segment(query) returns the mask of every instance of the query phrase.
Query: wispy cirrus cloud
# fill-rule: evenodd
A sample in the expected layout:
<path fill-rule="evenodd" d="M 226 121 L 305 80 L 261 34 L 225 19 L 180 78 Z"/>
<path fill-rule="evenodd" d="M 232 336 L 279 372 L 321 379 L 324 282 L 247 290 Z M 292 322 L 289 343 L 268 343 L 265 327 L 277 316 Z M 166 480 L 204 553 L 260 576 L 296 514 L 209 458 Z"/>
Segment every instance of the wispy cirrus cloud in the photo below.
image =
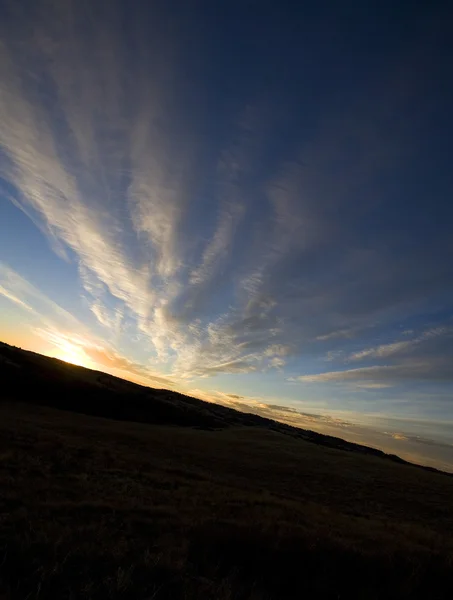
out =
<path fill-rule="evenodd" d="M 46 354 L 51 350 L 54 355 L 59 358 L 94 368 L 107 370 L 117 375 L 133 379 L 141 383 L 161 387 L 173 388 L 175 384 L 172 378 L 154 371 L 150 367 L 132 360 L 124 356 L 104 340 L 98 338 L 81 322 L 4 263 L 0 262 L 0 295 L 32 315 L 31 333 L 44 341 Z"/>
<path fill-rule="evenodd" d="M 451 327 L 441 326 L 424 331 L 418 336 L 411 339 L 398 341 L 392 342 L 394 343 L 383 344 L 373 348 L 367 348 L 351 354 L 347 357 L 346 361 L 358 361 L 373 358 L 386 358 L 395 355 L 401 355 L 415 350 L 423 343 L 438 337 L 445 336 L 451 333 Z"/>
<path fill-rule="evenodd" d="M 452 376 L 449 359 L 444 357 L 437 357 L 430 360 L 417 360 L 390 365 L 376 365 L 358 368 L 303 375 L 291 378 L 290 381 L 297 381 L 303 383 L 327 383 L 331 382 L 342 383 L 351 383 L 377 389 L 405 382 L 433 382 L 446 383 L 452 381 Z"/>
<path fill-rule="evenodd" d="M 0 143 L 5 156 L 3 176 L 15 189 L 14 201 L 50 239 L 56 252 L 67 260 L 75 260 L 94 316 L 103 327 L 114 328 L 125 315 L 151 342 L 160 361 L 174 358 L 180 366 L 189 356 L 193 374 L 256 371 L 255 359 L 228 348 L 214 332 L 219 315 L 212 316 L 207 326 L 199 327 L 195 316 L 188 317 L 215 292 L 215 277 L 228 259 L 235 230 L 243 214 L 241 179 L 252 166 L 252 154 L 261 148 L 254 143 L 252 110 L 242 114 L 232 141 L 218 151 L 215 199 L 223 205 L 213 234 L 201 244 L 201 254 L 193 251 L 192 234 L 183 228 L 189 207 L 196 216 L 198 207 L 196 199 L 208 151 L 198 152 L 199 135 L 177 115 L 182 107 L 173 101 L 175 91 L 163 73 L 172 66 L 174 45 L 159 34 L 159 62 L 147 43 L 151 32 L 143 25 L 137 32 L 140 51 L 134 74 L 135 95 L 124 94 L 130 73 L 120 57 L 123 48 L 116 2 L 108 8 L 109 24 L 102 37 L 94 33 L 95 21 L 103 13 L 92 15 L 70 1 L 73 10 L 48 9 L 39 3 L 34 7 L 35 32 L 16 29 L 17 38 L 5 32 L 0 77 L 2 84 Z M 27 59 L 46 82 L 46 94 L 41 94 L 39 83 L 22 70 L 22 61 Z M 83 40 L 75 35 L 78 17 L 86 17 L 87 31 Z M 17 43 L 25 38 L 33 56 L 23 56 Z M 55 110 L 60 116 L 58 124 L 54 120 Z M 107 306 L 120 303 L 112 312 Z"/>
<path fill-rule="evenodd" d="M 82 324 L 70 313 L 44 294 L 32 284 L 10 267 L 2 261 L 0 261 L 0 295 L 4 297 L 26 311 L 32 313 L 32 316 L 41 322 L 46 324 L 72 328 L 74 330 L 86 331 L 86 327 Z"/>
<path fill-rule="evenodd" d="M 174 388 L 174 381 L 170 378 L 153 372 L 145 366 L 129 359 L 104 343 L 89 337 L 85 337 L 73 332 L 62 332 L 54 328 L 38 329 L 36 334 L 57 349 L 56 357 L 73 362 L 74 358 L 79 358 L 81 364 L 85 367 L 88 358 L 88 366 L 103 369 L 118 376 L 123 376 L 142 384 L 168 388 Z"/>
<path fill-rule="evenodd" d="M 350 353 L 346 353 L 342 350 L 336 351 L 328 351 L 325 357 L 326 362 L 333 362 L 343 365 L 341 369 L 312 374 L 306 374 L 290 378 L 290 381 L 297 381 L 303 383 L 345 383 L 360 387 L 371 389 L 382 389 L 406 382 L 416 382 L 447 383 L 453 381 L 449 363 L 453 345 L 452 326 L 448 323 L 443 325 L 429 328 L 422 331 L 417 335 L 412 332 L 403 331 L 404 338 L 393 342 L 367 348 Z M 363 367 L 343 368 L 351 362 L 367 362 L 376 363 Z M 408 334 L 413 337 L 408 339 Z"/>
<path fill-rule="evenodd" d="M 217 227 L 213 236 L 204 249 L 201 262 L 190 274 L 189 279 L 189 284 L 199 286 L 212 276 L 214 268 L 218 268 L 220 263 L 227 255 L 232 243 L 236 226 L 244 211 L 244 207 L 239 204 L 230 204 L 228 207 L 222 210 Z"/>
<path fill-rule="evenodd" d="M 0 284 L 0 296 L 2 296 L 7 299 L 19 306 L 29 311 L 33 311 L 32 307 L 26 302 L 22 300 L 15 295 L 10 291 L 6 289 L 2 286 Z"/>
<path fill-rule="evenodd" d="M 450 231 L 436 231 L 436 243 L 424 249 L 416 243 L 427 226 L 422 203 L 413 202 L 410 231 L 399 236 L 401 216 L 394 208 L 399 199 L 391 190 L 397 172 L 403 172 L 419 145 L 408 123 L 423 122 L 423 109 L 409 120 L 405 117 L 425 83 L 418 70 L 429 77 L 437 58 L 424 51 L 423 39 L 411 41 L 414 59 L 400 54 L 374 79 L 357 83 L 346 102 L 331 105 L 314 119 L 305 105 L 307 87 L 303 73 L 287 93 L 282 85 L 267 97 L 252 85 L 234 99 L 221 99 L 200 82 L 200 73 L 211 64 L 209 52 L 192 55 L 193 21 L 184 11 L 169 18 L 164 8 L 142 13 L 133 7 L 125 25 L 117 1 L 88 8 L 79 2 L 64 0 L 59 4 L 33 3 L 33 28 L 26 27 L 13 12 L 1 27 L 0 89 L 0 135 L 2 175 L 12 188 L 11 199 L 38 225 L 60 257 L 76 263 L 85 299 L 108 339 L 124 331 L 139 342 L 143 362 L 168 370 L 182 380 L 232 373 L 282 372 L 289 363 L 327 355 L 330 362 L 391 359 L 424 344 L 407 339 L 379 345 L 375 339 L 404 315 L 420 315 L 429 303 L 447 295 L 452 267 L 443 259 L 450 249 Z M 376 387 L 410 375 L 414 366 L 391 364 L 301 377 L 324 377 L 323 381 L 358 381 Z M 278 84 L 285 74 L 274 68 Z M 237 89 L 226 73 L 227 88 Z M 268 43 L 258 48 L 267 57 Z M 427 364 L 420 357 L 413 365 Z"/>
<path fill-rule="evenodd" d="M 373 348 L 368 348 L 351 354 L 348 358 L 348 360 L 357 361 L 369 358 L 385 358 L 408 350 L 412 348 L 416 342 L 412 341 L 402 341 L 386 344 Z"/>

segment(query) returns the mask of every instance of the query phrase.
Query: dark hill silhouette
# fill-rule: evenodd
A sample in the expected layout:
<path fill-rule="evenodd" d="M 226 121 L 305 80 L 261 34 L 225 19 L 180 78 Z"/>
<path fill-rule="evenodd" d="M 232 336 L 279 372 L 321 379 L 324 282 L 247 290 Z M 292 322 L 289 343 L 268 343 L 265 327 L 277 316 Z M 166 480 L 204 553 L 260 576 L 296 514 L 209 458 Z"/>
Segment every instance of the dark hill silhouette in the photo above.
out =
<path fill-rule="evenodd" d="M 166 390 L 153 389 L 0 343 L 0 591 L 1 600 L 72 598 L 91 600 L 132 600 L 139 599 L 174 600 L 292 600 L 296 598 L 368 600 L 451 600 L 453 587 L 453 479 L 372 449 Z"/>
<path fill-rule="evenodd" d="M 221 429 L 233 426 L 258 427 L 271 430 L 320 445 L 341 450 L 380 457 L 396 462 L 410 464 L 399 457 L 376 449 L 346 441 L 339 438 L 295 427 L 250 413 L 246 413 L 217 404 L 204 401 L 173 391 L 142 386 L 102 372 L 78 366 L 0 342 L 0 374 L 4 399 L 15 400 L 72 411 L 88 415 L 135 422 L 195 427 L 206 429 Z M 436 469 L 414 465 L 425 470 L 435 471 Z"/>

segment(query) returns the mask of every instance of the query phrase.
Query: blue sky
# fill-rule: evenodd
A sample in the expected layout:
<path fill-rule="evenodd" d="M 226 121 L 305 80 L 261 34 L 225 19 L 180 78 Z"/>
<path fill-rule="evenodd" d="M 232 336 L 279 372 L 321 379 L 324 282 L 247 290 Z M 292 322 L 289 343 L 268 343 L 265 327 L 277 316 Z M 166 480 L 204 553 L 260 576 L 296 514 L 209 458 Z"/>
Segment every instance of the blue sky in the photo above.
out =
<path fill-rule="evenodd" d="M 153 385 L 177 389 L 208 399 L 384 448 L 411 459 L 453 470 L 453 222 L 451 153 L 453 89 L 448 3 L 369 2 L 365 3 L 223 2 L 35 2 L 0 3 L 0 337 L 5 341 Z"/>

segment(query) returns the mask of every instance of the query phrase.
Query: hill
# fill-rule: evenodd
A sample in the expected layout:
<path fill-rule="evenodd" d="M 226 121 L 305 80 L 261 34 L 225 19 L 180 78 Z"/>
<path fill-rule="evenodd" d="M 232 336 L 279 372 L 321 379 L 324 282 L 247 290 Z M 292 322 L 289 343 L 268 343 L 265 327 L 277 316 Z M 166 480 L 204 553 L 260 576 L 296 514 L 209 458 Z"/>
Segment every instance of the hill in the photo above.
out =
<path fill-rule="evenodd" d="M 325 446 L 358 453 L 377 456 L 399 462 L 406 462 L 399 457 L 385 453 L 379 450 L 350 442 L 331 436 L 291 426 L 257 415 L 243 412 L 217 404 L 204 401 L 173 391 L 142 386 L 105 373 L 70 364 L 60 360 L 17 348 L 0 342 L 0 375 L 4 396 L 11 398 L 19 398 L 25 402 L 55 407 L 80 413 L 126 421 L 217 429 L 235 426 L 260 427 Z M 419 467 L 430 470 L 435 470 L 429 467 Z"/>
<path fill-rule="evenodd" d="M 131 600 L 287 600 L 298 598 L 329 600 L 424 599 L 442 600 L 453 597 L 453 477 L 386 458 L 384 454 L 341 442 L 170 392 L 145 388 L 98 373 L 3 345 L 0 349 L 1 396 L 0 419 L 0 596 L 3 600 L 100 599 Z"/>

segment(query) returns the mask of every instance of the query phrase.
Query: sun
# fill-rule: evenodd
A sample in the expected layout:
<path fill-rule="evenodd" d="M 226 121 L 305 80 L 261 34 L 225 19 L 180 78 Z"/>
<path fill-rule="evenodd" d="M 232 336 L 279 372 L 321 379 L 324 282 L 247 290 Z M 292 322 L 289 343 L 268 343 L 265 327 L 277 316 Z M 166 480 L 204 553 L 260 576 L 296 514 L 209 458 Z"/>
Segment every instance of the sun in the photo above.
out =
<path fill-rule="evenodd" d="M 66 362 L 79 366 L 87 367 L 89 361 L 84 351 L 79 347 L 71 343 L 66 340 L 62 340 L 54 354 L 55 357 Z"/>

